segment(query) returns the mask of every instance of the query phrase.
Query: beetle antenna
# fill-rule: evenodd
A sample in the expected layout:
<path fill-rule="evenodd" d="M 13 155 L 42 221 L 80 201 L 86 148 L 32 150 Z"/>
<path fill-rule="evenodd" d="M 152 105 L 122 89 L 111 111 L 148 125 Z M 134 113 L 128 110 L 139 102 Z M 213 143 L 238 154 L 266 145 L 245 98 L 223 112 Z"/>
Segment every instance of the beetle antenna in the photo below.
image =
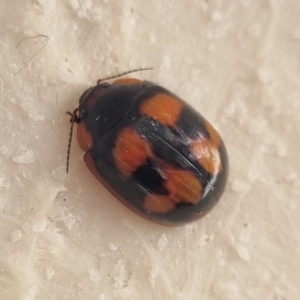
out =
<path fill-rule="evenodd" d="M 74 123 L 79 123 L 79 119 L 76 114 L 78 110 L 78 107 L 77 110 L 76 108 L 72 114 L 70 111 L 66 112 L 66 114 L 71 116 L 70 123 L 71 121 L 71 125 L 69 138 L 67 154 L 66 171 L 67 174 L 69 170 L 69 164 L 71 148 L 73 133 Z"/>
<path fill-rule="evenodd" d="M 121 73 L 117 75 L 111 76 L 104 78 L 100 79 L 97 81 L 97 85 L 99 85 L 102 81 L 107 80 L 113 79 L 119 77 L 132 73 L 140 71 L 151 70 L 153 70 L 153 68 L 138 68 L 140 69 L 136 69 L 124 72 L 125 73 Z"/>

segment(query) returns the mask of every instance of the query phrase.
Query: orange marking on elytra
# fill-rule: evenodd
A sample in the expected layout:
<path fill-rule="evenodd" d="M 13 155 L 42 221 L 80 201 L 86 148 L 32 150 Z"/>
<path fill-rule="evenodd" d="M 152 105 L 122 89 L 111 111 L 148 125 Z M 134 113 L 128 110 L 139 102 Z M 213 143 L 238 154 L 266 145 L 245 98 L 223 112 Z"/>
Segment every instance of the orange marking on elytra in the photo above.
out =
<path fill-rule="evenodd" d="M 208 139 L 202 137 L 198 137 L 198 138 L 190 142 L 190 146 L 194 155 L 196 159 L 199 163 L 208 173 L 213 174 L 217 174 L 221 172 L 223 168 L 220 154 L 219 147 L 221 144 L 221 138 L 219 134 L 209 122 L 205 121 L 205 127 L 209 135 Z"/>
<path fill-rule="evenodd" d="M 167 126 L 174 126 L 180 116 L 183 106 L 181 102 L 174 98 L 165 94 L 160 93 L 144 101 L 141 105 L 140 110 L 141 108 L 141 113 L 149 116 L 161 123 Z"/>
<path fill-rule="evenodd" d="M 214 147 L 219 147 L 221 143 L 221 138 L 217 131 L 215 129 L 209 122 L 205 121 L 205 126 L 208 133 L 209 133 L 211 142 L 216 146 Z"/>
<path fill-rule="evenodd" d="M 176 203 L 173 200 L 173 199 L 168 196 L 164 195 L 153 194 L 149 194 L 145 197 L 144 204 L 144 208 L 148 211 L 152 213 L 165 213 L 175 208 Z"/>
<path fill-rule="evenodd" d="M 166 181 L 165 184 L 166 187 L 170 193 L 170 197 L 172 197 L 176 203 L 182 202 L 194 204 L 198 202 L 201 197 L 202 193 L 202 186 L 200 182 L 195 175 L 188 171 L 178 170 L 171 166 L 164 166 L 165 175 L 164 176 Z"/>
<path fill-rule="evenodd" d="M 148 158 L 151 154 L 150 145 L 144 140 L 140 137 L 136 131 L 128 127 L 125 128 L 119 133 L 113 152 L 116 164 L 119 170 L 124 176 L 129 177 L 136 170 L 142 165 L 146 163 Z"/>
<path fill-rule="evenodd" d="M 194 155 L 196 159 L 199 163 L 205 170 L 211 174 L 217 174 L 222 171 L 222 164 L 220 154 L 218 147 L 215 142 L 216 141 L 205 139 L 199 138 L 191 142 L 190 146 Z"/>
<path fill-rule="evenodd" d="M 191 204 L 195 204 L 201 199 L 202 193 L 203 188 L 200 182 L 195 175 L 188 171 L 177 169 L 170 165 L 162 163 L 163 167 L 160 172 L 164 180 L 165 180 L 164 185 L 169 191 L 169 195 L 150 194 L 146 196 L 144 204 L 144 208 L 149 211 L 155 213 L 165 213 L 173 209 L 176 205 L 180 203 Z"/>

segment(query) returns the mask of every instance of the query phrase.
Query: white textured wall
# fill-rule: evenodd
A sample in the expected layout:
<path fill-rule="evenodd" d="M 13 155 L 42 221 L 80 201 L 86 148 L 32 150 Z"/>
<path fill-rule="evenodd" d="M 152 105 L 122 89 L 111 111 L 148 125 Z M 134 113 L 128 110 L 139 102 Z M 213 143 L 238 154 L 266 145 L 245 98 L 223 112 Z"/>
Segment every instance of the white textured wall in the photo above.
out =
<path fill-rule="evenodd" d="M 300 18 L 300 0 L 232 0 L 188 1 L 156 0 L 151 1 L 43 0 L 1 0 L 0 5 L 0 206 L 0 300 L 72 299 L 105 300 L 113 299 L 220 300 L 235 299 L 300 300 L 300 158 Z M 144 66 L 154 66 L 154 71 L 138 73 L 133 76 L 160 83 L 185 99 L 218 128 L 227 146 L 231 165 L 228 185 L 219 205 L 204 219 L 184 227 L 168 228 L 145 221 L 124 207 L 97 182 L 82 161 L 82 153 L 74 138 L 70 174 L 65 174 L 66 154 L 70 123 L 64 112 L 74 109 L 82 92 L 102 77 Z"/>

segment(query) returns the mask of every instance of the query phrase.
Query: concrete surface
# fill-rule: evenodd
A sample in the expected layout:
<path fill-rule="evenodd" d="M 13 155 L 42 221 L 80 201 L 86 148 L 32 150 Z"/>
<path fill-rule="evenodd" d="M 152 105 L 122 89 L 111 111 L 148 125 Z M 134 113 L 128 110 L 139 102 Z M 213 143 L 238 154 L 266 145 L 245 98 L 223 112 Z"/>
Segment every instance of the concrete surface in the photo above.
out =
<path fill-rule="evenodd" d="M 108 300 L 112 299 L 221 300 L 295 300 L 300 299 L 300 178 L 300 128 L 299 124 L 300 102 L 300 0 L 226 0 L 149 1 L 45 0 L 1 0 L 0 5 L 0 139 L 0 299 L 7 300 L 71 299 Z M 204 219 L 183 227 L 167 228 L 141 219 L 122 205 L 97 182 L 82 161 L 83 154 L 75 139 L 72 147 L 70 174 L 65 173 L 67 146 L 70 128 L 69 119 L 64 113 L 75 108 L 82 92 L 100 78 L 148 65 L 155 70 L 136 73 L 134 77 L 157 82 L 178 94 L 201 112 L 220 132 L 227 146 L 230 160 L 230 177 L 225 193 L 218 206 Z"/>

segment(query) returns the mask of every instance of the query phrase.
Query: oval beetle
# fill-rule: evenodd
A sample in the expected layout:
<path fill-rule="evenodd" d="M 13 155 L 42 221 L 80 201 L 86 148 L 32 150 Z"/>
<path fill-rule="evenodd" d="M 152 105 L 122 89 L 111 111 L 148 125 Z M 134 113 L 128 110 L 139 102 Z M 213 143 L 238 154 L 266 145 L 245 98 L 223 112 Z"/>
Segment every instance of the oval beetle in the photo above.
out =
<path fill-rule="evenodd" d="M 97 85 L 86 90 L 80 98 L 78 107 L 70 114 L 72 124 L 69 143 L 67 169 L 69 165 L 70 148 L 74 122 L 78 124 L 77 131 L 77 138 L 81 149 L 85 151 L 84 160 L 88 168 L 101 183 L 119 200 L 132 210 L 141 216 L 159 224 L 168 225 L 180 225 L 201 218 L 213 208 L 220 198 L 224 190 L 228 173 L 228 160 L 225 146 L 220 136 L 212 125 L 183 100 L 168 90 L 154 83 L 133 78 L 126 78 L 118 79 L 110 83 L 103 81 L 121 76 L 139 70 L 135 70 L 97 81 Z"/>

